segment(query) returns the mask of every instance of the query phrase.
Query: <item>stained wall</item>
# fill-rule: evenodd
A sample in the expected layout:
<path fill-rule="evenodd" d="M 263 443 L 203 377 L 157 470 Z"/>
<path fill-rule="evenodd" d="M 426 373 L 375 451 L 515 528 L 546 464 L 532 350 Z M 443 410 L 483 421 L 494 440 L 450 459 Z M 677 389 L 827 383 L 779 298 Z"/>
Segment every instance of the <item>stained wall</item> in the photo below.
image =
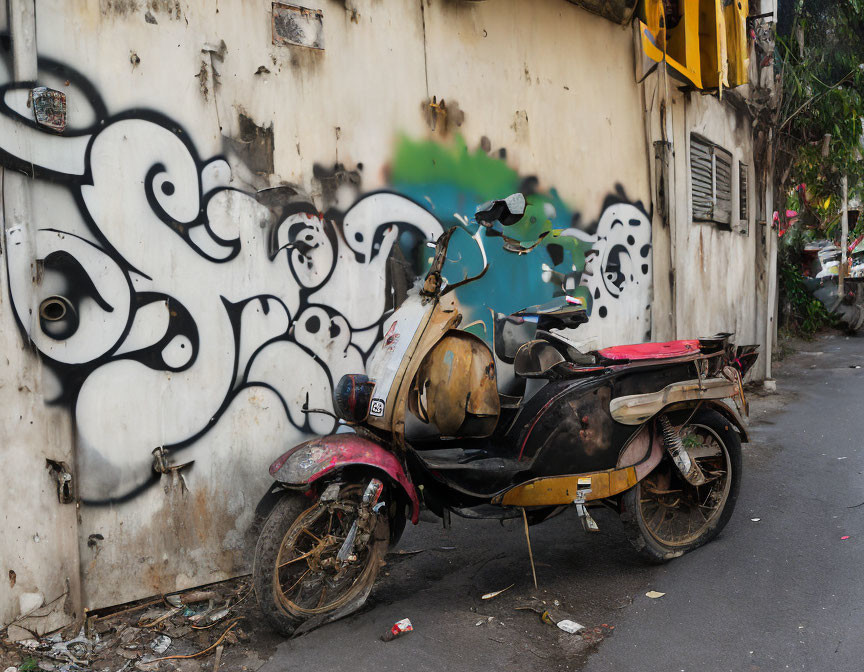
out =
<path fill-rule="evenodd" d="M 477 203 L 522 190 L 531 205 L 524 221 L 487 245 L 492 268 L 483 288 L 459 298 L 479 314 L 502 314 L 568 294 L 584 301 L 593 318 L 571 335 L 592 347 L 645 340 L 663 330 L 651 312 L 655 286 L 668 293 L 668 268 L 656 274 L 650 153 L 641 90 L 635 82 L 633 33 L 562 0 L 474 2 L 427 0 L 394 3 L 322 0 L 324 49 L 275 43 L 271 1 L 103 0 L 94 3 L 36 0 L 37 83 L 67 93 L 68 127 L 60 135 L 35 124 L 27 100 L 32 83 L 15 80 L 8 50 L 1 69 L 0 160 L 8 177 L 3 203 L 28 203 L 17 219 L 4 221 L 4 269 L 0 316 L 9 362 L 3 375 L 4 429 L 18 441 L 3 442 L 4 460 L 25 475 L 21 508 L 30 521 L 6 514 L 2 529 L 35 573 L 27 582 L 46 593 L 59 565 L 72 577 L 79 557 L 83 605 L 92 608 L 217 580 L 248 570 L 255 507 L 270 484 L 266 466 L 282 451 L 309 435 L 333 430 L 329 418 L 302 413 L 303 406 L 329 408 L 332 385 L 345 373 L 361 371 L 384 321 L 428 264 L 427 242 L 450 226 L 477 227 L 470 221 Z M 698 299 L 698 289 L 725 282 L 726 237 L 677 229 L 678 259 L 693 259 L 676 291 L 679 332 L 748 328 L 748 277 L 722 291 L 723 310 L 713 312 Z M 78 504 L 58 504 L 43 460 L 58 454 L 71 464 Z M 29 545 L 42 522 L 65 539 L 46 553 Z M 6 548 L 0 552 L 1 572 L 22 563 Z M 4 620 L 18 610 L 13 597 L 0 599 Z M 15 415 L 34 420 L 21 433 L 13 428 Z M 491 340 L 494 318 L 474 327 Z M 732 138 L 747 152 L 743 126 Z M 750 248 L 742 238 L 740 259 L 746 265 Z"/>

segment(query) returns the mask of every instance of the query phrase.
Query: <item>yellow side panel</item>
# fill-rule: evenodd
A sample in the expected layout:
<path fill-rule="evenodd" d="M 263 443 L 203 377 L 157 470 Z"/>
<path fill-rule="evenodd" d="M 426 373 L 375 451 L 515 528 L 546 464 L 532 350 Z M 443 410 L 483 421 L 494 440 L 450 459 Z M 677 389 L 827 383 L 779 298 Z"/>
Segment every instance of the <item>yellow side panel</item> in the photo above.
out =
<path fill-rule="evenodd" d="M 638 480 L 634 467 L 577 475 L 542 478 L 514 487 L 492 501 L 507 506 L 535 506 L 564 505 L 573 503 L 577 493 L 579 484 L 589 480 L 591 491 L 585 496 L 586 501 L 607 498 L 633 487 Z"/>
<path fill-rule="evenodd" d="M 747 83 L 748 79 L 749 55 L 746 26 L 746 18 L 749 11 L 748 0 L 734 0 L 723 9 L 726 29 L 726 43 L 728 59 L 728 86 L 735 87 Z"/>

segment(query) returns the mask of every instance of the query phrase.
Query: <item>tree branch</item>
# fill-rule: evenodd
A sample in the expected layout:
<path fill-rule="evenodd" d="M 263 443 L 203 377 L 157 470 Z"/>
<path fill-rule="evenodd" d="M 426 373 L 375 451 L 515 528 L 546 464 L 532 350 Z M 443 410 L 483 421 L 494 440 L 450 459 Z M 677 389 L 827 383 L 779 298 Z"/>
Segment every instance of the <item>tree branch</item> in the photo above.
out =
<path fill-rule="evenodd" d="M 811 104 L 817 99 L 825 95 L 832 90 L 837 88 L 854 74 L 855 70 L 853 69 L 837 82 L 826 90 L 812 96 L 798 107 L 778 128 L 778 132 L 782 130 L 791 120 L 805 108 Z"/>

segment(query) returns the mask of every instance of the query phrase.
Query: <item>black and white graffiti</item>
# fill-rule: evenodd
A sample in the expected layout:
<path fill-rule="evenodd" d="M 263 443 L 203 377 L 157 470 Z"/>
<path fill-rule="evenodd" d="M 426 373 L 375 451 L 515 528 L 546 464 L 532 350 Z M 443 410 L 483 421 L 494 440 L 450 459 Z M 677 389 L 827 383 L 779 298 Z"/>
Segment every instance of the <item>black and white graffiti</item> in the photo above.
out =
<path fill-rule="evenodd" d="M 11 301 L 19 324 L 53 373 L 52 402 L 68 404 L 75 418 L 78 491 L 86 504 L 120 503 L 133 497 L 160 479 L 152 467 L 153 451 L 160 448 L 180 463 L 210 449 L 204 437 L 227 416 L 242 417 L 252 389 L 275 398 L 286 429 L 279 446 L 262 447 L 269 454 L 310 434 L 333 431 L 334 421 L 326 415 L 304 413 L 304 408 L 332 409 L 331 389 L 343 374 L 363 371 L 367 355 L 381 337 L 380 326 L 422 269 L 424 243 L 440 235 L 443 223 L 416 200 L 388 191 L 359 194 L 348 208 L 320 213 L 314 203 L 289 188 L 254 192 L 239 183 L 225 157 L 202 158 L 183 128 L 159 111 L 136 109 L 111 114 L 88 79 L 63 64 L 41 58 L 39 82 L 13 82 L 0 87 L 0 165 L 27 173 L 30 208 L 25 221 L 6 217 L 5 244 Z M 622 323 L 649 324 L 651 270 L 650 219 L 640 204 L 613 197 L 589 231 L 573 227 L 559 232 L 591 244 L 584 270 L 555 258 L 561 244 L 548 245 L 549 259 L 567 273 L 564 282 L 589 288 L 599 329 L 620 337 Z M 36 85 L 64 88 L 69 122 L 61 133 L 38 126 L 29 103 Z M 524 256 L 526 273 L 540 273 L 540 253 Z M 0 81 L 10 81 L 5 65 L 0 58 Z M 222 441 L 218 450 L 231 450 L 230 442 Z"/>
<path fill-rule="evenodd" d="M 4 165 L 22 168 L 37 179 L 32 190 L 63 209 L 53 217 L 33 198 L 35 230 L 10 225 L 5 232 L 10 290 L 17 320 L 63 384 L 55 398 L 71 403 L 76 423 L 82 498 L 92 503 L 123 501 L 155 480 L 150 464 L 154 447 L 176 452 L 196 441 L 217 422 L 240 389 L 256 385 L 276 392 L 296 433 L 331 431 L 334 425 L 328 416 L 302 413 L 303 406 L 331 409 L 330 385 L 345 373 L 363 370 L 365 356 L 379 336 L 380 321 L 393 302 L 385 266 L 401 232 L 411 229 L 410 239 L 430 239 L 441 233 L 441 223 L 423 207 L 395 193 L 374 193 L 362 198 L 342 216 L 324 218 L 311 203 L 291 203 L 289 211 L 260 204 L 254 195 L 233 188 L 230 165 L 219 157 L 203 161 L 181 128 L 157 112 L 137 110 L 109 116 L 96 98 L 93 124 L 58 134 L 39 128 L 21 105 L 33 83 L 18 83 L 0 88 L 0 148 Z M 40 271 L 37 283 L 32 276 L 34 259 Z"/>
<path fill-rule="evenodd" d="M 580 284 L 588 288 L 592 299 L 592 313 L 602 320 L 614 314 L 625 316 L 629 320 L 644 316 L 646 328 L 651 324 L 648 316 L 652 279 L 652 254 L 650 217 L 640 202 L 629 202 L 619 185 L 619 193 L 606 199 L 601 215 L 590 233 L 573 227 L 565 231 L 561 235 L 571 235 L 591 244 L 592 248 L 586 255 L 586 263 L 581 275 Z"/>

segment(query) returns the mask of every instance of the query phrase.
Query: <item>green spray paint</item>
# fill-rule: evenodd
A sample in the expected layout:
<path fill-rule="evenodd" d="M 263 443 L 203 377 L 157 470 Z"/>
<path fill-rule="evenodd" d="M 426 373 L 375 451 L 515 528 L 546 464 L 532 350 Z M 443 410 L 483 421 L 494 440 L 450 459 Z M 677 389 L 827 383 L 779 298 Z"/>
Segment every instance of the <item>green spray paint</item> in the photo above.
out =
<path fill-rule="evenodd" d="M 474 235 L 480 227 L 473 219 L 476 205 L 520 191 L 526 195 L 526 213 L 519 223 L 504 229 L 504 235 L 527 248 L 537 244 L 531 251 L 520 254 L 506 250 L 503 237 L 491 235 L 485 228 L 481 234 L 490 269 L 482 279 L 457 290 L 459 300 L 468 313 L 465 324 L 476 321 L 482 323 L 469 329 L 492 343 L 492 311 L 506 315 L 528 307 L 556 300 L 563 302 L 565 294 L 580 298 L 590 311 L 590 296 L 585 288 L 578 286 L 579 275 L 585 266 L 585 253 L 591 246 L 575 237 L 560 234 L 572 226 L 573 213 L 554 189 L 544 193 L 533 188 L 533 180 L 520 175 L 502 159 L 490 156 L 480 149 L 470 151 L 461 135 L 446 144 L 425 140 L 399 139 L 390 169 L 390 180 L 395 190 L 421 203 L 436 215 L 445 227 L 457 226 Z M 454 236 L 448 258 L 455 260 L 456 277 L 449 278 L 452 283 L 479 270 L 480 265 L 475 243 L 466 236 Z M 565 292 L 561 284 L 569 279 L 570 286 Z"/>

